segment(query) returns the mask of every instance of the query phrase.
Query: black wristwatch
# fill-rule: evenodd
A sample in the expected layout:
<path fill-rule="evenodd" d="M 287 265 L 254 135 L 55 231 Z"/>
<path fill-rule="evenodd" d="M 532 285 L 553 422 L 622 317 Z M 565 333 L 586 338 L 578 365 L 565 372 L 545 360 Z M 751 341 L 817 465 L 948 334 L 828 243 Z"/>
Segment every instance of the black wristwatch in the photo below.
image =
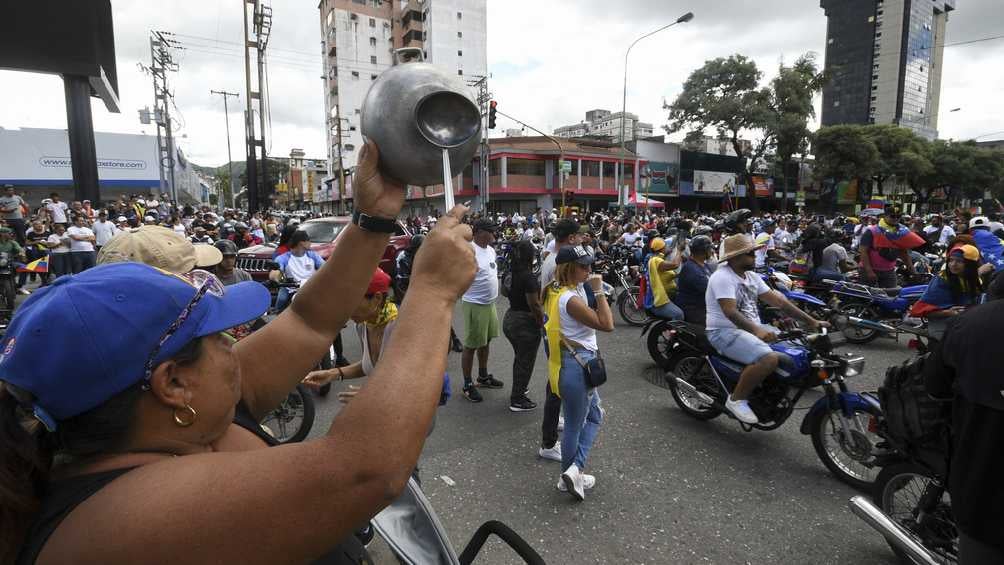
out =
<path fill-rule="evenodd" d="M 362 229 L 369 232 L 393 234 L 397 231 L 397 223 L 395 218 L 383 218 L 368 215 L 358 210 L 353 213 L 352 222 Z"/>

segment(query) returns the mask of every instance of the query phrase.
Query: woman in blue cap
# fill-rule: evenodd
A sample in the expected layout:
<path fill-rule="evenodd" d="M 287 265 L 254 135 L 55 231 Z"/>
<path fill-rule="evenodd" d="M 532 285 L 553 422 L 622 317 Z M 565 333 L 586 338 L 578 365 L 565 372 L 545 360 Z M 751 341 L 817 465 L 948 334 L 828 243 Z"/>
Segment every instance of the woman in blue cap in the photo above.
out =
<path fill-rule="evenodd" d="M 33 294 L 18 311 L 0 345 L 0 562 L 7 563 L 221 563 L 357 563 L 369 560 L 364 547 L 350 534 L 401 493 L 416 462 L 440 396 L 446 355 L 429 355 L 446 341 L 454 303 L 475 275 L 470 229 L 459 222 L 467 208 L 457 206 L 429 235 L 416 261 L 409 297 L 402 306 L 394 341 L 387 344 L 366 386 L 340 414 L 325 436 L 306 443 L 264 449 L 276 443 L 257 424 L 306 374 L 331 343 L 361 297 L 386 246 L 405 196 L 403 187 L 385 181 L 377 170 L 377 148 L 370 142 L 361 155 L 355 183 L 357 213 L 327 263 L 303 287 L 296 302 L 266 327 L 235 344 L 225 330 L 258 317 L 269 305 L 268 291 L 254 282 L 225 286 L 203 270 L 177 275 L 136 263 L 107 264 L 61 280 Z"/>

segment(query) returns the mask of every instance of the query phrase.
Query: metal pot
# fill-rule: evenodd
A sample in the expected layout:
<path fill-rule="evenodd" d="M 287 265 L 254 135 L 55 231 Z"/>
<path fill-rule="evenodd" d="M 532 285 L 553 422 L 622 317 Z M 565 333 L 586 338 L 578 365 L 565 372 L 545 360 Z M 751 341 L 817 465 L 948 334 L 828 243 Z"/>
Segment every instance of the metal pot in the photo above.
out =
<path fill-rule="evenodd" d="M 361 130 L 363 135 L 376 143 L 380 151 L 379 167 L 383 173 L 405 184 L 427 186 L 444 183 L 442 149 L 449 151 L 451 175 L 456 177 L 471 161 L 481 140 L 481 113 L 467 86 L 445 72 L 423 61 L 422 50 L 417 48 L 403 48 L 394 51 L 395 66 L 381 74 L 369 89 L 361 109 Z M 414 62 L 402 61 L 401 55 L 414 55 Z"/>

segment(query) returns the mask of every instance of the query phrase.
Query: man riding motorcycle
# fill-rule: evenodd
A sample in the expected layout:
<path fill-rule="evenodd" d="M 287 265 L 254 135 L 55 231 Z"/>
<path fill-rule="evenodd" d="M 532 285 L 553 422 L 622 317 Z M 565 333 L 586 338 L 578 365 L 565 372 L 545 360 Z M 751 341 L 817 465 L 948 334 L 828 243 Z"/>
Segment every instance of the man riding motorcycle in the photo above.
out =
<path fill-rule="evenodd" d="M 720 354 L 745 365 L 737 385 L 724 405 L 737 419 L 746 424 L 758 424 L 759 420 L 747 402 L 747 398 L 760 383 L 777 369 L 781 357 L 767 345 L 776 339 L 776 329 L 761 323 L 757 306 L 758 299 L 781 310 L 815 330 L 826 324 L 814 319 L 786 299 L 782 294 L 769 288 L 760 276 L 754 272 L 755 252 L 760 248 L 749 235 L 740 233 L 724 239 L 720 266 L 710 277 L 706 294 L 706 323 L 708 340 Z"/>

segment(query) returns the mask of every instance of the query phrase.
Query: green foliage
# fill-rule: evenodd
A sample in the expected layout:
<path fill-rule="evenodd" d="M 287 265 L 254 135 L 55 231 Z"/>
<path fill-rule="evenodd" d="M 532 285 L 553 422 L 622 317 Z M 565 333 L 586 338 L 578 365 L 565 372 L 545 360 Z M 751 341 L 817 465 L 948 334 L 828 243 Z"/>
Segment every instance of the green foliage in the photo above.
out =
<path fill-rule="evenodd" d="M 874 142 L 866 134 L 864 130 L 866 126 L 854 125 L 838 125 L 820 128 L 813 137 L 813 151 L 816 158 L 814 172 L 818 178 L 849 179 L 861 179 L 871 177 L 878 168 L 880 161 L 880 153 Z"/>

